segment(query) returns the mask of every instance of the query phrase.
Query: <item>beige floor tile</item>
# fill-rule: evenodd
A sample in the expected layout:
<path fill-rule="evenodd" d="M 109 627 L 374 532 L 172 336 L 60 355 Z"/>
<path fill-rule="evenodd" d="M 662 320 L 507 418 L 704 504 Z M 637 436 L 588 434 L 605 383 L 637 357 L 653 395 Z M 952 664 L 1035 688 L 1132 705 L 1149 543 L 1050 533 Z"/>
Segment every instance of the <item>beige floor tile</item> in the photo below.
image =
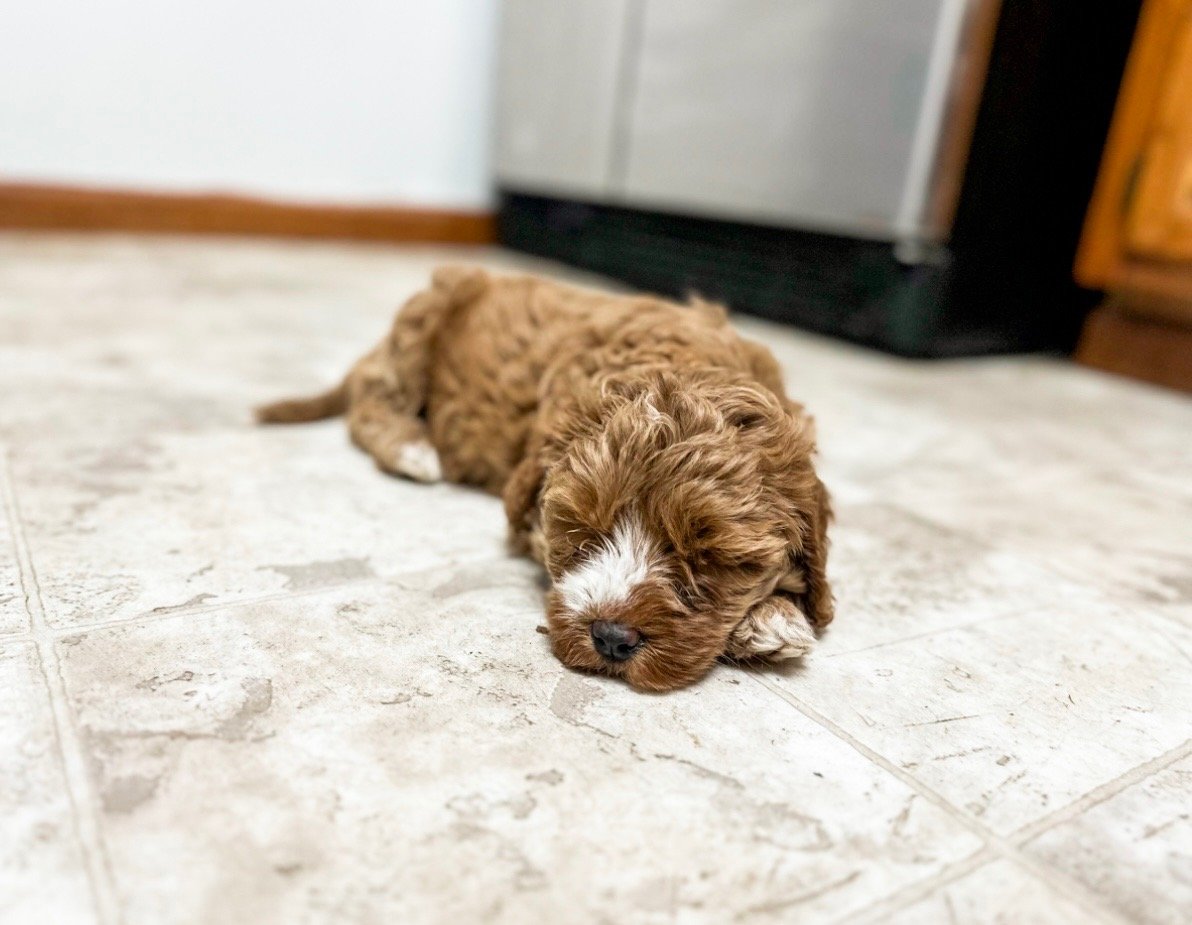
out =
<path fill-rule="evenodd" d="M 6 507 L 4 496 L 0 492 L 0 635 L 23 632 L 28 629 L 28 619 L 20 577 L 15 545 L 10 526 L 10 514 Z M 4 477 L 3 469 L 5 448 L 0 444 L 0 478 Z"/>
<path fill-rule="evenodd" d="M 14 479 L 20 494 L 25 531 L 39 575 L 48 621 L 58 627 L 127 618 L 156 611 L 218 603 L 386 575 L 474 558 L 498 556 L 504 552 L 505 522 L 499 499 L 445 485 L 425 486 L 382 475 L 365 455 L 350 446 L 340 421 L 305 427 L 164 433 L 74 446 L 69 454 L 31 452 L 14 460 Z"/>
<path fill-rule="evenodd" d="M 1192 423 L 1192 401 L 1182 394 L 1044 358 L 1020 357 L 950 363 L 930 380 L 922 381 L 921 392 L 935 395 L 949 418 L 999 438 L 1003 449 L 1012 449 L 1014 438 L 1047 469 L 1058 463 L 1078 464 L 1097 471 L 1136 475 L 1165 473 L 1186 477 L 1192 464 L 1192 446 L 1181 436 Z M 1183 494 L 1192 488 L 1181 478 Z"/>
<path fill-rule="evenodd" d="M 1029 559 L 958 530 L 933 523 L 915 513 L 883 503 L 841 501 L 837 506 L 829 565 L 838 616 L 816 649 L 816 657 L 830 657 L 1028 610 L 1071 607 L 1080 600 L 1092 609 L 1097 599 L 1077 584 L 1055 576 Z"/>
<path fill-rule="evenodd" d="M 62 770 L 53 718 L 36 650 L 31 643 L 0 641 L 0 920 L 7 925 L 41 923 L 70 924 L 95 922 L 86 873 L 74 828 L 71 805 Z"/>
<path fill-rule="evenodd" d="M 967 925 L 1087 925 L 1093 920 L 1084 904 L 1061 895 L 1045 882 L 1010 861 L 995 861 L 956 881 L 939 888 L 926 897 L 892 914 L 882 915 L 880 921 L 888 925 L 933 925 L 937 923 L 963 923 Z"/>
<path fill-rule="evenodd" d="M 1192 494 L 1183 495 L 1142 486 L 1121 477 L 1093 473 L 1043 479 L 1024 479 L 1010 484 L 937 495 L 931 504 L 915 506 L 925 518 L 1007 548 L 1072 582 L 1094 586 L 1121 604 L 1142 612 L 1162 604 L 1192 604 L 1192 538 L 1187 525 L 1192 522 Z"/>
<path fill-rule="evenodd" d="M 449 262 L 482 262 L 497 269 L 519 269 L 540 264 L 487 248 L 381 248 L 209 240 L 109 238 L 97 248 L 63 239 L 40 244 L 22 237 L 0 235 L 0 382 L 6 401 L 0 420 L 0 439 L 21 450 L 69 454 L 80 444 L 149 439 L 161 433 L 239 427 L 249 420 L 251 406 L 273 399 L 323 390 L 338 381 L 353 362 L 385 335 L 400 304 L 426 284 L 433 267 Z"/>
<path fill-rule="evenodd" d="M 553 660 L 534 628 L 540 617 L 536 576 L 528 566 L 500 562 L 209 614 L 92 631 L 64 641 L 64 670 L 104 802 L 104 829 L 127 918 L 136 922 L 441 921 L 772 921 L 845 915 L 980 848 L 977 837 L 740 672 L 723 667 L 695 688 L 667 697 L 641 697 L 618 683 L 568 673 Z"/>
<path fill-rule="evenodd" d="M 1018 357 L 939 362 L 900 361 L 791 341 L 777 329 L 768 339 L 783 360 L 789 386 L 817 415 L 825 460 L 883 493 L 885 500 L 928 504 L 940 494 L 1081 474 L 1165 487 L 1185 498 L 1192 492 L 1192 447 L 1184 436 L 1192 426 L 1192 402 L 1187 397 L 1050 360 Z"/>
<path fill-rule="evenodd" d="M 1108 906 L 1131 921 L 1159 925 L 1187 923 L 1192 915 L 1192 758 L 1187 758 L 1140 782 L 1035 839 L 1025 849 L 1083 883 Z"/>
<path fill-rule="evenodd" d="M 1098 614 L 1078 609 L 1038 611 L 831 658 L 817 658 L 775 680 L 805 703 L 999 833 L 1008 834 L 1071 803 L 1089 791 L 1182 744 L 1189 736 L 1188 716 L 1192 714 L 1192 672 L 1185 656 L 1171 646 L 1154 616 L 1129 619 L 1114 611 Z"/>

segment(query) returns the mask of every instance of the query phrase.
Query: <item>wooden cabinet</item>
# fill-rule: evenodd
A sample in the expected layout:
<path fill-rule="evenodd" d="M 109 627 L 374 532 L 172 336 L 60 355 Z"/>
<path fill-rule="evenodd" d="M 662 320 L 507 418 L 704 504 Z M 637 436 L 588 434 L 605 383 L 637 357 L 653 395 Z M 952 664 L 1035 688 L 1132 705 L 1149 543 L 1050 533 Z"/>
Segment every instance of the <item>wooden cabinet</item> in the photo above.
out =
<path fill-rule="evenodd" d="M 1192 391 L 1192 0 L 1147 0 L 1139 23 L 1077 259 L 1076 276 L 1083 285 L 1108 291 L 1107 302 L 1090 316 L 1076 358 L 1093 366 Z"/>
<path fill-rule="evenodd" d="M 1126 227 L 1126 245 L 1130 251 L 1172 261 L 1192 261 L 1192 4 L 1184 3 L 1176 19 L 1169 67 L 1155 113 L 1138 162 L 1136 187 L 1133 191 Z"/>

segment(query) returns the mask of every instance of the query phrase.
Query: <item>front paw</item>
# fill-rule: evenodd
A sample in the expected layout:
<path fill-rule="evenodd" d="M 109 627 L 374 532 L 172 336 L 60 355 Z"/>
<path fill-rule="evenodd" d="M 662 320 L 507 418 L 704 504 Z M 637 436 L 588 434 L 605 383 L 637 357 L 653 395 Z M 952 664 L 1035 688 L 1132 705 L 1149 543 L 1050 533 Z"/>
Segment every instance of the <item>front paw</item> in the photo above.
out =
<path fill-rule="evenodd" d="M 776 595 L 763 600 L 752 608 L 731 634 L 726 651 L 727 656 L 737 659 L 757 659 L 767 661 L 782 661 L 800 657 L 808 653 L 815 644 L 816 638 L 808 619 L 789 597 Z"/>

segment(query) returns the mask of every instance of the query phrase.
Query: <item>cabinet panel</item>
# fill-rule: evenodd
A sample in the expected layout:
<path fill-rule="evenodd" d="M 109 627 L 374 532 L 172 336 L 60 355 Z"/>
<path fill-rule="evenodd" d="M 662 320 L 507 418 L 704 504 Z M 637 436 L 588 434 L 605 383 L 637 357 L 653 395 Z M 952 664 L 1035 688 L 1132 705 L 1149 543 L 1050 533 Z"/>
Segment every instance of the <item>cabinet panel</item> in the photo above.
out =
<path fill-rule="evenodd" d="M 643 22 L 621 198 L 627 202 L 729 218 L 770 221 L 878 237 L 893 236 L 907 182 L 938 24 L 949 0 L 904 0 L 886 5 L 857 0 L 647 0 Z"/>
<path fill-rule="evenodd" d="M 1127 247 L 1142 256 L 1167 260 L 1192 260 L 1192 6 L 1184 10 L 1179 22 L 1174 52 L 1161 94 L 1162 100 L 1142 152 L 1141 167 L 1127 225 Z"/>
<path fill-rule="evenodd" d="M 1182 68 L 1188 68 L 1188 21 L 1192 11 L 1192 0 L 1145 0 L 1135 34 L 1085 224 L 1075 267 L 1076 279 L 1085 287 L 1185 299 L 1192 293 L 1192 261 L 1178 259 L 1179 245 L 1169 248 L 1163 243 L 1172 227 L 1169 218 L 1181 214 L 1176 202 L 1180 185 L 1178 136 L 1180 120 L 1192 121 L 1187 92 L 1170 78 Z M 1174 127 L 1166 132 L 1155 131 L 1164 122 Z"/>
<path fill-rule="evenodd" d="M 503 7 L 498 73 L 496 172 L 502 184 L 520 190 L 591 198 L 606 195 L 629 0 L 506 0 Z"/>

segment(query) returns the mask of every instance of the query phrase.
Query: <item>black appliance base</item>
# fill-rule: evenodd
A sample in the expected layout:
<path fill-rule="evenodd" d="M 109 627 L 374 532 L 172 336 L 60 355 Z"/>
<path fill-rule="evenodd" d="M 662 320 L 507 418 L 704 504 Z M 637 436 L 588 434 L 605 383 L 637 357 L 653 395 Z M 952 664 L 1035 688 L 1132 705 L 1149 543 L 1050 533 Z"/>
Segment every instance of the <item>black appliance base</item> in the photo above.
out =
<path fill-rule="evenodd" d="M 1063 349 L 1068 343 L 1057 343 L 1011 312 L 999 312 L 993 323 L 959 318 L 949 300 L 953 275 L 951 254 L 944 250 L 932 255 L 931 262 L 908 266 L 896 260 L 892 244 L 760 226 L 708 220 L 505 192 L 498 212 L 498 237 L 503 245 L 601 273 L 643 289 L 679 299 L 692 293 L 727 304 L 734 310 L 769 318 L 906 356 L 941 357 L 1029 350 Z"/>

